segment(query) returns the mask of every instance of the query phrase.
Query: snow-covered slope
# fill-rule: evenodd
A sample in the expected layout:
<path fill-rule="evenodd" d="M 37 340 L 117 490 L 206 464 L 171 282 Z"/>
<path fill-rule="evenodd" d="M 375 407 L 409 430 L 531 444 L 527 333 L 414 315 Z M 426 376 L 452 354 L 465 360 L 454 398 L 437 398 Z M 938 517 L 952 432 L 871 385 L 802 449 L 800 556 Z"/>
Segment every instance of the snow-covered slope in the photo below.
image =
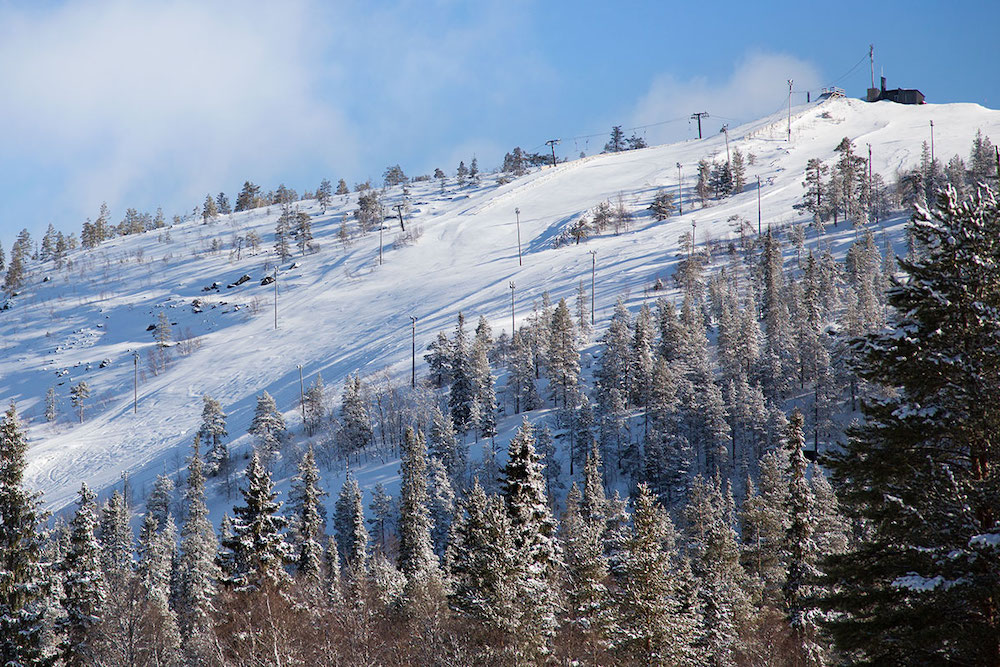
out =
<path fill-rule="evenodd" d="M 495 334 L 510 330 L 510 281 L 515 282 L 515 317 L 522 319 L 545 289 L 556 299 L 573 295 L 580 279 L 590 280 L 591 250 L 597 251 L 597 316 L 600 321 L 623 292 L 637 302 L 657 278 L 671 275 L 680 237 L 695 225 L 698 241 L 731 235 L 731 215 L 757 222 L 756 176 L 760 175 L 764 225 L 803 219 L 791 206 L 801 199 L 804 166 L 809 158 L 832 159 L 835 147 L 846 135 L 864 155 L 871 144 L 874 169 L 891 181 L 896 169 L 915 165 L 934 120 L 936 155 L 946 161 L 953 153 L 967 156 L 975 129 L 1000 139 L 1000 113 L 972 104 L 909 106 L 836 99 L 793 109 L 791 143 L 787 142 L 784 114 L 730 130 L 730 145 L 756 157 L 747 170 L 747 191 L 703 209 L 693 201 L 697 160 L 714 155 L 725 160 L 725 136 L 577 160 L 543 169 L 498 187 L 489 175 L 479 187 L 448 185 L 443 195 L 436 180 L 412 185 L 407 223 L 422 232 L 417 242 L 396 248 L 398 224 L 386 220 L 384 264 L 379 265 L 379 233 L 356 238 L 346 251 L 336 238 L 342 219 L 357 207 L 356 194 L 337 198 L 325 214 L 311 201 L 300 206 L 314 216 L 313 231 L 321 249 L 278 266 L 278 329 L 273 328 L 273 287 L 259 284 L 273 266 L 272 240 L 278 207 L 224 216 L 206 226 L 196 219 L 164 230 L 108 241 L 95 250 L 71 253 L 71 268 L 34 266 L 27 285 L 0 316 L 0 396 L 14 400 L 31 424 L 28 483 L 43 492 L 46 504 L 57 511 L 71 503 L 82 480 L 101 490 L 116 482 L 124 470 L 140 488 L 157 473 L 179 469 L 200 421 L 203 393 L 222 401 L 234 445 L 242 447 L 258 393 L 269 390 L 294 429 L 298 426 L 299 364 L 308 384 L 317 372 L 339 393 L 344 377 L 358 370 L 364 375 L 383 369 L 408 380 L 410 360 L 410 316 L 417 316 L 418 373 L 427 371 L 419 355 L 440 329 L 452 330 L 459 309 L 473 322 L 481 314 L 489 318 Z M 555 249 L 551 243 L 565 225 L 604 200 L 620 197 L 638 217 L 629 231 Z M 153 375 L 145 358 L 153 343 L 149 330 L 162 309 L 168 314 L 176 339 L 189 330 L 201 346 L 184 355 L 175 347 L 167 370 Z M 682 163 L 683 214 L 657 223 L 644 210 L 661 186 L 677 193 L 677 162 Z M 84 422 L 79 424 L 69 402 L 69 388 L 83 379 L 92 387 Z M 230 252 L 233 239 L 254 230 L 263 241 L 259 254 Z M 50 386 L 56 388 L 61 415 L 53 425 L 43 422 L 43 399 Z M 133 353 L 139 352 L 138 412 L 133 414 Z M 515 209 L 519 210 L 524 265 L 519 267 Z M 370 478 L 391 478 L 396 470 L 388 464 Z M 386 193 L 390 206 L 402 197 L 399 187 Z M 246 273 L 252 279 L 237 288 L 225 287 Z M 845 243 L 854 233 L 844 230 L 830 238 Z M 193 312 L 192 300 L 203 299 L 202 312 Z M 216 281 L 220 290 L 202 291 Z"/>

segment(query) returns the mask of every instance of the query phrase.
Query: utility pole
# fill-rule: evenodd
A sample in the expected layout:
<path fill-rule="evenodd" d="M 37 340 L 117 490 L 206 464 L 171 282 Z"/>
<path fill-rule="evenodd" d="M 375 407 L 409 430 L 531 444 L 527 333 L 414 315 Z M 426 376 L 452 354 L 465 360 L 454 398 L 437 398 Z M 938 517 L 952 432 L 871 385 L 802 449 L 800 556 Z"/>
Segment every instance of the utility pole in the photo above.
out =
<path fill-rule="evenodd" d="M 551 139 L 545 142 L 545 143 L 550 146 L 552 153 L 552 164 L 554 168 L 557 164 L 557 162 L 554 150 L 554 146 L 559 143 L 560 143 L 560 139 Z"/>
<path fill-rule="evenodd" d="M 274 295 L 274 329 L 277 330 L 278 326 L 278 293 L 277 270 L 276 264 L 273 271 Z"/>
<path fill-rule="evenodd" d="M 762 211 L 761 206 L 761 182 L 760 177 L 761 176 L 757 175 L 758 195 L 758 236 L 760 236 L 762 231 L 761 226 Z"/>
<path fill-rule="evenodd" d="M 511 291 L 511 307 L 512 329 L 512 340 L 515 330 L 515 308 L 514 303 L 515 281 L 509 281 L 509 288 Z"/>
<path fill-rule="evenodd" d="M 683 215 L 682 194 L 682 188 L 681 163 L 677 162 L 676 164 L 678 172 L 678 203 L 679 215 Z"/>
<path fill-rule="evenodd" d="M 403 210 L 405 206 L 403 203 L 398 203 L 393 206 L 397 212 L 399 219 L 400 226 L 402 231 L 405 232 L 405 229 L 403 215 Z"/>
<path fill-rule="evenodd" d="M 595 321 L 595 301 L 596 267 L 596 260 L 597 250 L 590 250 L 589 252 L 592 256 L 592 288 L 591 311 L 591 324 L 594 325 Z"/>
<path fill-rule="evenodd" d="M 139 354 L 136 351 L 134 354 L 134 394 L 133 413 L 137 415 L 137 371 Z"/>
<path fill-rule="evenodd" d="M 301 413 L 304 426 L 306 421 L 306 416 L 304 398 L 304 386 L 302 370 L 302 364 L 297 365 L 299 375 L 300 383 L 300 403 Z"/>
<path fill-rule="evenodd" d="M 787 82 L 789 87 L 788 102 L 788 140 L 790 144 L 791 133 L 790 124 L 791 98 L 792 91 L 793 85 L 793 80 L 789 79 Z"/>
<path fill-rule="evenodd" d="M 691 224 L 692 228 L 691 237 L 691 242 L 689 248 L 689 259 L 693 257 L 693 254 L 696 241 L 696 221 L 692 220 Z"/>
<path fill-rule="evenodd" d="M 701 120 L 704 116 L 705 118 L 709 117 L 708 112 L 697 112 L 691 115 L 691 119 L 697 119 L 698 125 L 699 139 L 702 139 L 702 131 Z"/>
<path fill-rule="evenodd" d="M 415 388 L 415 324 L 418 319 L 417 317 L 410 315 L 411 323 L 411 349 L 412 353 L 411 370 L 411 388 Z"/>
<path fill-rule="evenodd" d="M 728 124 L 725 124 L 721 127 L 720 132 L 725 134 L 726 145 L 727 153 L 727 166 L 731 167 L 730 152 L 729 148 L 728 135 Z"/>
<path fill-rule="evenodd" d="M 380 223 L 379 236 L 379 265 L 381 266 L 383 263 L 383 240 L 384 224 L 384 220 L 383 223 Z"/>
<path fill-rule="evenodd" d="M 515 208 L 518 248 L 519 266 L 523 266 L 522 258 L 521 245 L 521 241 L 519 227 L 519 214 L 520 212 L 519 208 Z"/>
<path fill-rule="evenodd" d="M 934 149 L 934 124 L 933 120 L 930 120 L 930 140 L 931 158 L 931 162 L 933 165 L 935 152 Z"/>

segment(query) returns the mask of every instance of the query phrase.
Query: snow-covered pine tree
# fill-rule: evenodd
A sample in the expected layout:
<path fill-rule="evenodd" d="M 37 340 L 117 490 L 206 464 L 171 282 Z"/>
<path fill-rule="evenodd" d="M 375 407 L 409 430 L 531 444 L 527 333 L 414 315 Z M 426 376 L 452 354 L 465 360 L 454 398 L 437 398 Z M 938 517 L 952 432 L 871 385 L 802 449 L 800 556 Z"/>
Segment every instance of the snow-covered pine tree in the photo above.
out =
<path fill-rule="evenodd" d="M 320 476 L 311 445 L 299 462 L 297 475 L 293 479 L 289 497 L 291 512 L 290 526 L 297 574 L 301 577 L 318 580 L 320 576 L 323 557 L 323 546 L 326 541 L 326 511 L 322 500 L 327 494 L 319 486 Z"/>
<path fill-rule="evenodd" d="M 286 202 L 282 206 L 282 213 L 278 218 L 276 224 L 274 238 L 274 252 L 278 257 L 278 261 L 283 262 L 287 261 L 291 256 L 290 244 L 289 240 L 295 219 L 295 213 L 292 209 L 290 204 Z"/>
<path fill-rule="evenodd" d="M 72 386 L 70 390 L 71 401 L 72 405 L 76 408 L 80 422 L 84 421 L 86 402 L 90 395 L 90 391 L 89 386 L 86 381 L 81 380 L 78 384 Z"/>
<path fill-rule="evenodd" d="M 0 663 L 7 665 L 45 665 L 43 628 L 45 605 L 44 575 L 42 570 L 44 513 L 41 509 L 38 494 L 27 490 L 23 482 L 28 445 L 13 402 L 0 420 Z"/>
<path fill-rule="evenodd" d="M 287 434 L 287 429 L 283 417 L 277 409 L 274 398 L 265 390 L 258 398 L 253 419 L 247 432 L 256 439 L 256 445 L 255 451 L 261 455 L 262 460 L 269 463 L 278 453 Z"/>
<path fill-rule="evenodd" d="M 868 662 L 1000 664 L 1000 618 L 996 613 L 1000 576 L 997 553 L 1000 537 L 994 500 L 998 490 L 997 466 L 1000 414 L 987 399 L 1000 384 L 1000 321 L 995 315 L 1000 306 L 1000 213 L 994 194 L 982 191 L 970 200 L 959 202 L 952 191 L 945 191 L 933 211 L 918 210 L 910 225 L 920 251 L 914 258 L 898 260 L 908 279 L 895 281 L 887 296 L 894 313 L 889 330 L 869 334 L 856 344 L 861 378 L 892 390 L 862 403 L 865 423 L 850 431 L 845 449 L 828 457 L 846 511 L 863 526 L 858 543 L 826 564 L 829 607 L 838 613 L 828 625 L 839 648 Z"/>
<path fill-rule="evenodd" d="M 61 630 L 64 638 L 61 648 L 61 658 L 67 666 L 80 666 L 92 664 L 98 657 L 102 638 L 101 627 L 104 620 L 104 609 L 106 601 L 106 587 L 100 564 L 100 546 L 95 535 L 98 519 L 94 493 L 83 483 L 79 492 L 78 508 L 70 524 L 70 541 L 60 567 L 63 573 L 63 591 L 62 604 L 66 613 Z"/>
<path fill-rule="evenodd" d="M 202 206 L 202 215 L 203 223 L 206 224 L 219 216 L 219 212 L 216 203 L 211 194 L 207 194 L 204 202 Z"/>
<path fill-rule="evenodd" d="M 220 192 L 217 196 L 215 201 L 218 212 L 223 215 L 228 215 L 232 213 L 232 210 L 230 202 L 228 198 L 224 192 Z"/>
<path fill-rule="evenodd" d="M 293 555 L 282 533 L 288 522 L 286 518 L 278 514 L 281 507 L 269 473 L 261 463 L 259 457 L 255 452 L 246 470 L 246 487 L 241 490 L 245 504 L 234 506 L 232 524 L 233 534 L 221 545 L 231 553 L 233 566 L 224 583 L 236 591 L 255 591 L 283 587 L 289 579 L 284 565 L 293 560 Z"/>
<path fill-rule="evenodd" d="M 229 462 L 229 451 L 223 440 L 228 436 L 225 422 L 227 415 L 223 410 L 220 402 L 208 395 L 203 395 L 203 401 L 202 422 L 199 433 L 206 446 L 206 459 L 205 470 L 207 475 L 212 476 L 224 474 Z"/>

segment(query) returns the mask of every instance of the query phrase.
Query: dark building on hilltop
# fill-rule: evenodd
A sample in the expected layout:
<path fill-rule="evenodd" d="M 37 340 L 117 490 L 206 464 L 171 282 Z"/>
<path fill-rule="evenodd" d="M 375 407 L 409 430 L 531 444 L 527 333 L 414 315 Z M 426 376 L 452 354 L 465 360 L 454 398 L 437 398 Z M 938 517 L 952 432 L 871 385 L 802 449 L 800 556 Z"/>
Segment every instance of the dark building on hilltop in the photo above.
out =
<path fill-rule="evenodd" d="M 917 105 L 925 103 L 925 97 L 919 90 L 898 88 L 893 90 L 886 90 L 886 79 L 883 75 L 881 78 L 881 90 L 873 88 L 868 89 L 867 98 L 867 102 L 874 102 L 882 100 L 886 100 L 902 104 L 908 104 Z"/>

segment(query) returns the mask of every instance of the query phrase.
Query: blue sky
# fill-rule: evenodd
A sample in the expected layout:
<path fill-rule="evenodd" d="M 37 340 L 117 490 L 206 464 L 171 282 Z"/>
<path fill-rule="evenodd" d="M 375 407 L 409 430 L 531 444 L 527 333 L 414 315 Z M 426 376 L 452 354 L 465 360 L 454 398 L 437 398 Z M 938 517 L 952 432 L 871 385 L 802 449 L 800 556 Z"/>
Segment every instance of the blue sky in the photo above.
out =
<path fill-rule="evenodd" d="M 1000 108 L 1000 45 L 993 32 L 1000 23 L 1000 2 L 698 2 L 465 2 L 457 0 L 382 2 L 289 2 L 89 1 L 22 3 L 0 1 L 0 174 L 0 238 L 7 250 L 20 227 L 39 234 L 49 222 L 73 232 L 107 200 L 117 222 L 129 205 L 146 211 L 162 206 L 167 216 L 190 211 L 209 192 L 226 191 L 232 199 L 246 178 L 269 189 L 282 182 L 301 191 L 314 188 L 322 178 L 378 181 L 386 165 L 399 163 L 410 176 L 442 168 L 449 172 L 475 154 L 484 167 L 495 167 L 510 148 L 540 149 L 547 138 L 563 138 L 561 156 L 598 152 L 605 138 L 567 139 L 607 131 L 616 123 L 628 128 L 682 118 L 644 130 L 650 143 L 690 138 L 697 129 L 685 119 L 694 111 L 709 111 L 708 132 L 725 122 L 748 120 L 771 113 L 783 103 L 789 77 L 801 92 L 833 83 L 860 97 L 869 83 L 868 43 L 876 44 L 876 78 L 883 69 L 891 87 L 919 87 L 931 102 L 974 102 Z"/>

